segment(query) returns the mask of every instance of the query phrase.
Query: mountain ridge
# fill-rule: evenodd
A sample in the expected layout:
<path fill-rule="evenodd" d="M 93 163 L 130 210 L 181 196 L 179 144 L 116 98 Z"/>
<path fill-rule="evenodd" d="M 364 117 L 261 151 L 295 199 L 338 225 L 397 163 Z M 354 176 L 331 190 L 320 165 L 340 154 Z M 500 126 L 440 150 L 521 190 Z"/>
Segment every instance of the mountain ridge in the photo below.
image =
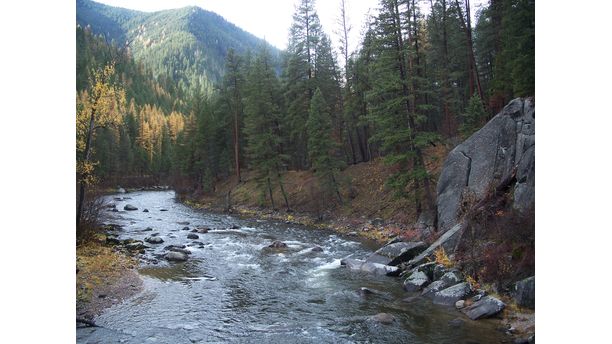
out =
<path fill-rule="evenodd" d="M 156 76 L 163 74 L 171 76 L 184 91 L 195 87 L 207 92 L 213 91 L 214 85 L 223 77 L 226 53 L 231 49 L 242 55 L 250 51 L 254 51 L 264 44 L 270 47 L 273 55 L 278 58 L 280 50 L 215 13 L 196 6 L 188 6 L 180 8 L 151 12 L 145 12 L 106 5 L 88 0 L 77 0 L 76 20 L 78 25 L 85 27 L 89 26 L 95 34 L 103 35 L 108 43 L 113 41 L 119 46 L 127 47 L 135 59 L 150 67 Z"/>

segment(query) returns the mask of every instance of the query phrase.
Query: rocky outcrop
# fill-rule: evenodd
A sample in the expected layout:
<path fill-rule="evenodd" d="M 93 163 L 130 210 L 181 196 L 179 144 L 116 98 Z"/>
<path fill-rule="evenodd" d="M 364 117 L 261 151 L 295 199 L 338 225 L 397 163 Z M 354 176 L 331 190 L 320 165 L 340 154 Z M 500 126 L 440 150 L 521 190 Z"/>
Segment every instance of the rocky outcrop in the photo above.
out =
<path fill-rule="evenodd" d="M 396 242 L 384 246 L 369 256 L 365 261 L 387 265 L 396 266 L 401 263 L 408 261 L 426 249 L 427 245 L 423 242 Z"/>
<path fill-rule="evenodd" d="M 471 194 L 476 201 L 482 199 L 490 189 L 497 187 L 502 181 L 506 181 L 515 173 L 515 181 L 513 185 L 514 203 L 514 208 L 521 211 L 526 210 L 533 206 L 535 201 L 535 106 L 533 100 L 517 98 L 513 100 L 498 114 L 482 128 L 450 152 L 444 164 L 437 186 L 437 203 L 438 229 L 442 232 L 446 232 L 455 226 L 459 219 L 463 195 Z"/>
<path fill-rule="evenodd" d="M 532 276 L 516 283 L 515 290 L 513 294 L 515 300 L 518 305 L 532 309 L 535 309 L 535 276 Z"/>

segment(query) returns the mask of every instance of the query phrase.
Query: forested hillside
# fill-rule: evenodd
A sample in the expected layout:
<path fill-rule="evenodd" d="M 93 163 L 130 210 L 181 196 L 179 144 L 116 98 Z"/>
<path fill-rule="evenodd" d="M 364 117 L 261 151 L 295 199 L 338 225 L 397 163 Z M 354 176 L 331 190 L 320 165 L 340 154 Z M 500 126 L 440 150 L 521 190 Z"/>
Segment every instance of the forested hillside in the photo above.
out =
<path fill-rule="evenodd" d="M 126 49 L 137 61 L 145 63 L 156 77 L 163 75 L 170 77 L 179 89 L 184 92 L 192 89 L 199 88 L 206 93 L 212 92 L 215 84 L 221 80 L 224 72 L 224 60 L 230 48 L 241 54 L 256 50 L 263 41 L 238 27 L 216 14 L 197 7 L 187 7 L 179 9 L 154 12 L 142 12 L 104 5 L 88 0 L 77 0 L 77 23 L 82 27 L 90 27 L 93 33 L 104 36 L 107 43 L 114 42 L 118 47 Z M 274 57 L 278 57 L 278 51 L 272 47 Z"/>
<path fill-rule="evenodd" d="M 176 10 L 146 13 L 113 8 L 86 1 L 77 1 L 77 98 L 80 181 L 93 176 L 109 185 L 125 182 L 127 176 L 164 178 L 180 191 L 202 193 L 214 192 L 216 184 L 233 175 L 240 182 L 242 169 L 248 169 L 257 182 L 261 205 L 291 209 L 284 187 L 283 174 L 289 171 L 313 171 L 318 181 L 315 196 L 341 207 L 350 195 L 350 182 L 338 177 L 346 166 L 374 160 L 384 162 L 391 173 L 385 184 L 397 197 L 408 199 L 418 212 L 435 207 L 435 179 L 425 167 L 425 148 L 455 142 L 472 134 L 514 97 L 534 96 L 534 0 L 494 0 L 477 14 L 477 23 L 472 23 L 470 1 L 444 0 L 421 2 L 414 0 L 380 0 L 378 14 L 370 19 L 359 49 L 351 54 L 347 47 L 347 36 L 356 35 L 345 26 L 322 28 L 312 0 L 301 0 L 294 14 L 287 49 L 283 54 L 279 73 L 275 50 L 213 14 L 193 7 Z M 86 125 L 103 109 L 95 103 L 104 96 L 105 86 L 116 90 L 114 103 L 105 106 L 115 116 L 108 125 Z M 326 33 L 334 30 L 341 32 L 341 40 Z M 87 137 L 92 137 L 91 149 L 86 148 Z M 206 92 L 214 80 L 214 92 Z M 423 15 L 424 6 L 429 7 L 429 15 Z"/>

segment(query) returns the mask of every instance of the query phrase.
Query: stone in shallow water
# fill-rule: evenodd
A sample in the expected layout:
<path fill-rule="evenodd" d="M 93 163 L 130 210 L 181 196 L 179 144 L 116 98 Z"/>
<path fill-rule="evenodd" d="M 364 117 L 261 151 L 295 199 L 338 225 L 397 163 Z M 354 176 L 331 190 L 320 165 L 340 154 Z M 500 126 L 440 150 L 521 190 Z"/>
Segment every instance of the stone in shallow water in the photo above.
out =
<path fill-rule="evenodd" d="M 391 324 L 395 321 L 395 317 L 392 315 L 388 313 L 378 313 L 370 318 L 370 319 L 381 323 L 387 325 Z"/>
<path fill-rule="evenodd" d="M 190 239 L 199 239 L 199 236 L 197 234 L 191 233 L 187 235 L 187 238 Z"/>
<path fill-rule="evenodd" d="M 463 299 L 471 293 L 471 288 L 469 284 L 465 282 L 463 282 L 440 291 L 435 293 L 433 298 L 433 302 L 437 304 L 446 305 L 453 305 L 459 300 Z"/>
<path fill-rule="evenodd" d="M 415 271 L 405 280 L 403 286 L 405 291 L 412 292 L 418 291 L 422 289 L 430 282 L 429 278 L 424 272 L 420 271 Z"/>
<path fill-rule="evenodd" d="M 164 240 L 162 238 L 158 237 L 147 237 L 149 238 L 145 238 L 145 241 L 152 244 L 160 244 L 164 242 Z"/>
<path fill-rule="evenodd" d="M 127 204 L 124 206 L 124 210 L 129 211 L 133 211 L 138 210 L 138 208 L 130 204 Z"/>
<path fill-rule="evenodd" d="M 175 251 L 171 251 L 164 255 L 164 258 L 169 261 L 185 261 L 189 258 L 188 257 L 185 253 Z"/>
<path fill-rule="evenodd" d="M 500 300 L 491 296 L 484 296 L 481 300 L 476 302 L 469 306 L 462 309 L 462 312 L 467 315 L 470 319 L 475 320 L 482 318 L 490 317 L 495 315 L 502 311 L 505 307 L 505 304 Z"/>

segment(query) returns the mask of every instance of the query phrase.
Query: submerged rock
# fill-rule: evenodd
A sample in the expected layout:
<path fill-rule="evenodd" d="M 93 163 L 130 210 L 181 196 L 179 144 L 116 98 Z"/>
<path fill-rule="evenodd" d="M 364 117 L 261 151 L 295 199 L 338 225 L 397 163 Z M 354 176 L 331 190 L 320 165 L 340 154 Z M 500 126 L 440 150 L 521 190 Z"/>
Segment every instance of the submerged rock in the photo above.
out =
<path fill-rule="evenodd" d="M 127 204 L 124 206 L 124 210 L 129 211 L 133 211 L 138 210 L 138 208 L 130 204 Z"/>
<path fill-rule="evenodd" d="M 475 320 L 482 318 L 490 317 L 495 315 L 502 311 L 505 307 L 505 304 L 500 300 L 491 296 L 484 296 L 481 300 L 474 303 L 473 304 L 462 309 L 462 312 L 467 315 L 470 319 Z"/>
<path fill-rule="evenodd" d="M 395 317 L 392 315 L 388 313 L 378 313 L 370 318 L 371 320 L 387 325 L 391 324 L 395 321 Z"/>
<path fill-rule="evenodd" d="M 191 233 L 187 235 L 187 238 L 190 239 L 199 239 L 199 236 L 197 234 Z"/>
<path fill-rule="evenodd" d="M 314 252 L 322 252 L 324 251 L 323 248 L 320 247 L 320 246 L 316 246 L 312 248 L 311 251 Z"/>

